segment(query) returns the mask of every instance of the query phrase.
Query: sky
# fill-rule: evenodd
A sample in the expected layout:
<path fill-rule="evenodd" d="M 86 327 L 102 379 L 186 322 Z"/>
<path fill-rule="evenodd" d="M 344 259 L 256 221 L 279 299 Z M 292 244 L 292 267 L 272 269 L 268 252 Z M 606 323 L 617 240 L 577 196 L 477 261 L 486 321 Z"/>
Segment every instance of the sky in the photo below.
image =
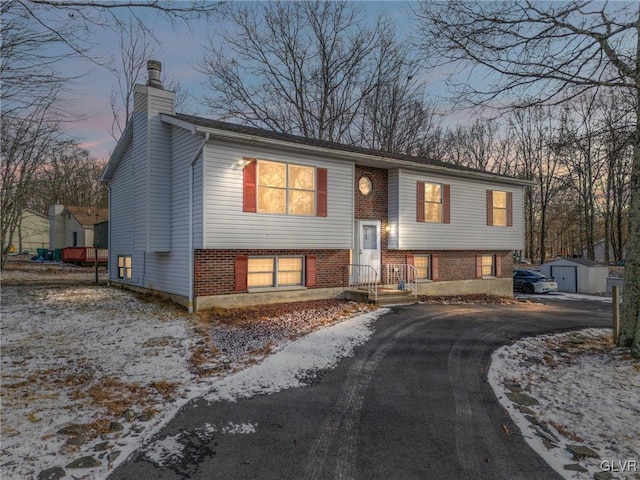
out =
<path fill-rule="evenodd" d="M 183 90 L 189 94 L 189 102 L 181 108 L 181 112 L 209 117 L 209 113 L 200 102 L 204 89 L 203 84 L 204 76 L 197 71 L 197 66 L 206 53 L 210 33 L 223 31 L 228 25 L 221 21 L 207 23 L 203 21 L 191 22 L 191 29 L 179 22 L 174 30 L 168 22 L 154 19 L 154 15 L 149 17 L 149 25 L 159 42 L 155 47 L 155 60 L 161 61 L 163 70 L 162 76 L 166 86 L 168 80 L 178 82 Z M 67 72 L 89 72 L 80 80 L 74 83 L 73 90 L 74 94 L 68 108 L 73 117 L 82 119 L 69 124 L 70 133 L 81 140 L 81 146 L 89 151 L 91 155 L 99 159 L 107 159 L 115 147 L 116 141 L 108 134 L 113 118 L 109 101 L 109 97 L 112 91 L 117 88 L 117 79 L 113 74 L 92 64 L 87 60 L 73 60 L 60 67 Z M 383 2 L 360 2 L 364 7 L 365 18 L 369 22 L 374 22 L 378 14 L 385 13 L 395 22 L 397 34 L 401 38 L 409 32 L 410 28 L 408 1 L 385 1 Z M 95 56 L 104 56 L 119 55 L 118 36 L 114 32 L 102 31 L 95 36 L 96 47 L 94 51 Z"/>

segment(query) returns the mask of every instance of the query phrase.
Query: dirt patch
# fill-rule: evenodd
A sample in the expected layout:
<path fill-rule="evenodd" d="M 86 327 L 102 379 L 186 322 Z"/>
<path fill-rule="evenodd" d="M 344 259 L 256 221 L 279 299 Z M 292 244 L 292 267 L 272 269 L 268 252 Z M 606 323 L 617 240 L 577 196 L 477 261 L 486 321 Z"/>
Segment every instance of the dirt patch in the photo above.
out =
<path fill-rule="evenodd" d="M 420 302 L 428 304 L 450 304 L 454 305 L 467 304 L 480 304 L 505 305 L 524 304 L 533 303 L 530 301 L 512 297 L 504 297 L 482 294 L 476 294 L 472 295 L 452 296 L 418 296 Z"/>

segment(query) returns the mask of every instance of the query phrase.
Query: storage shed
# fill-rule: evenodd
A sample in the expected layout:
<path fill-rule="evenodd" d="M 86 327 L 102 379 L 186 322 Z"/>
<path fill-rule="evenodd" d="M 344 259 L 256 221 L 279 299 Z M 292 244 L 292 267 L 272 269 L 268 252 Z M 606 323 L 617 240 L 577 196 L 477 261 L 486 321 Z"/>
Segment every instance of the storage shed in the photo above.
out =
<path fill-rule="evenodd" d="M 598 294 L 606 292 L 606 284 L 609 271 L 607 266 L 600 265 L 593 261 L 588 259 L 578 258 L 568 258 L 555 260 L 541 265 L 540 270 L 546 277 L 554 277 L 558 285 L 558 291 L 565 292 L 591 294 Z"/>

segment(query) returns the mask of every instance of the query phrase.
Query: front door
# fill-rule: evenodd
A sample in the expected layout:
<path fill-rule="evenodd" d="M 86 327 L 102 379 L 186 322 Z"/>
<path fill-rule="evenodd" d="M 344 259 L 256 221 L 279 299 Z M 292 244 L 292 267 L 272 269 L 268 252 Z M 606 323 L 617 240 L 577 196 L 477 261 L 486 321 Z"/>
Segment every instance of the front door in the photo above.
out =
<path fill-rule="evenodd" d="M 369 265 L 375 269 L 377 273 L 377 281 L 381 281 L 381 222 L 377 220 L 356 220 L 356 233 L 353 263 L 359 265 Z"/>

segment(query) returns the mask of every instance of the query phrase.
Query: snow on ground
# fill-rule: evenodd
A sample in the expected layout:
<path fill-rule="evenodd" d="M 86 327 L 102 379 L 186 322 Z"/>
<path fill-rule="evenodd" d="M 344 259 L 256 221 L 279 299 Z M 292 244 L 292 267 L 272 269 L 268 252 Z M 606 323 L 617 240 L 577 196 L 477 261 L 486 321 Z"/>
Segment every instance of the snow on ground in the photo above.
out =
<path fill-rule="evenodd" d="M 65 468 L 67 478 L 102 479 L 132 452 L 140 447 L 190 399 L 212 392 L 211 399 L 232 399 L 302 385 L 312 370 L 331 366 L 372 334 L 372 322 L 383 310 L 361 314 L 365 310 L 347 302 L 321 303 L 304 312 L 288 311 L 275 320 L 259 317 L 260 329 L 246 325 L 207 323 L 167 303 L 120 290 L 95 286 L 5 286 L 3 273 L 1 308 L 2 346 L 2 412 L 1 475 L 3 479 L 36 479 L 42 471 L 54 467 Z M 158 458 L 179 454 L 180 438 L 149 446 Z M 252 424 L 210 426 L 223 434 L 250 434 L 256 430 Z M 208 371 L 193 363 L 194 353 L 204 345 L 209 349 L 208 364 L 216 363 L 216 368 Z M 72 461 L 86 460 L 91 456 L 92 468 L 68 468 Z M 291 342 L 299 335 L 349 317 L 353 319 L 314 331 L 298 342 Z M 292 356 L 305 359 L 292 369 Z M 242 369 L 271 353 L 263 363 Z M 233 338 L 236 345 L 232 351 L 227 343 Z"/>
<path fill-rule="evenodd" d="M 596 301 L 612 304 L 612 297 L 593 295 L 573 293 L 563 292 L 551 292 L 546 294 L 516 294 L 516 298 L 527 300 L 527 299 L 544 300 L 552 299 L 555 300 L 578 301 L 582 301 L 587 300 L 592 301 Z"/>
<path fill-rule="evenodd" d="M 500 402 L 509 413 L 529 445 L 566 479 L 592 479 L 596 473 L 613 473 L 614 478 L 633 479 L 640 478 L 640 363 L 629 356 L 628 350 L 612 347 L 611 329 L 587 329 L 556 335 L 546 335 L 525 339 L 499 349 L 493 354 L 489 375 L 489 380 Z M 526 407 L 519 406 L 506 396 L 522 393 L 540 402 Z M 568 450 L 567 446 L 587 446 L 600 458 L 583 457 L 579 451 L 576 457 Z M 567 470 L 565 466 L 578 464 L 584 471 Z M 521 403 L 532 403 L 525 397 L 517 400 Z"/>

